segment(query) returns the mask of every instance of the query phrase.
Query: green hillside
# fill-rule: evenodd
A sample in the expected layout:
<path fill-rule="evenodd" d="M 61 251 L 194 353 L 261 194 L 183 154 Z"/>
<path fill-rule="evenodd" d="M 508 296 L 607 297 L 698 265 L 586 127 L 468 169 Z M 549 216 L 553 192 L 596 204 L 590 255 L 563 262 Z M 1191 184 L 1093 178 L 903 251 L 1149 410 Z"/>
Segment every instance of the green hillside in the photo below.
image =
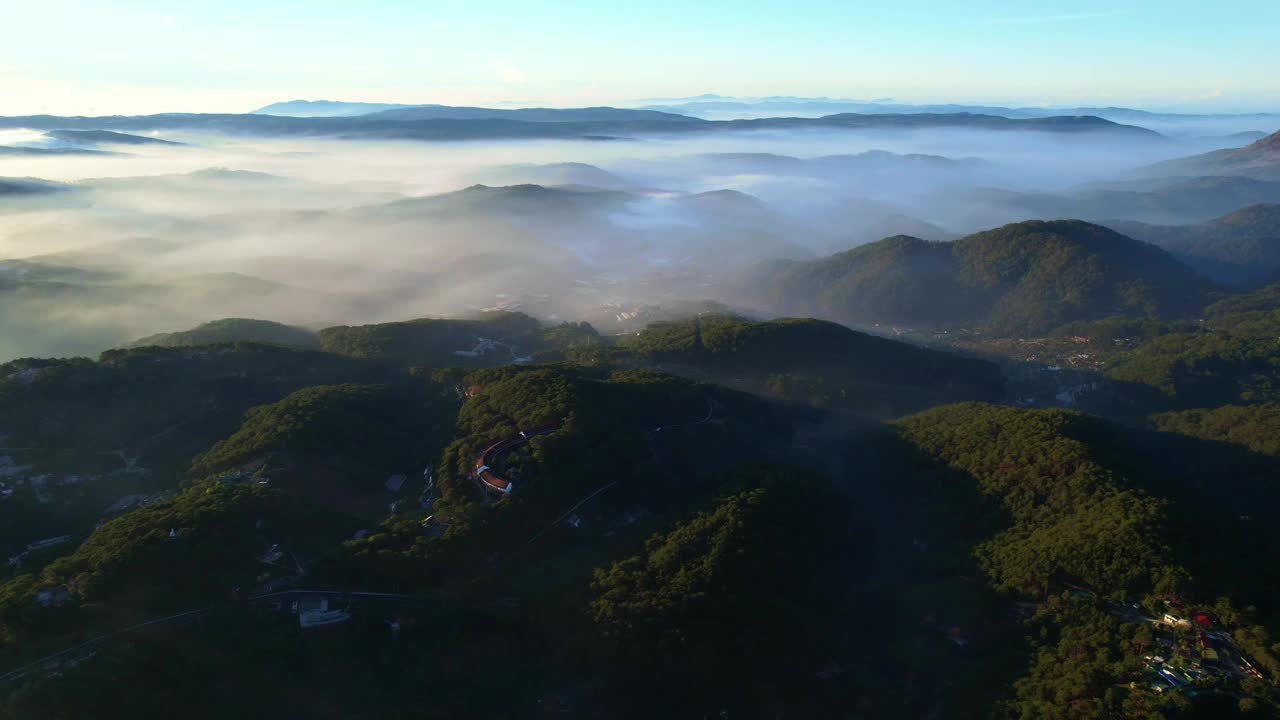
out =
<path fill-rule="evenodd" d="M 306 329 L 270 321 L 238 318 L 226 318 L 205 323 L 189 330 L 151 335 L 129 343 L 126 347 L 158 346 L 163 347 L 189 347 L 221 343 L 250 342 L 275 344 L 315 349 L 319 344 L 314 333 Z"/>
<path fill-rule="evenodd" d="M 400 365 L 434 367 L 465 366 L 486 366 L 509 363 L 513 358 L 512 348 L 497 346 L 476 349 L 482 338 L 504 341 L 530 334 L 541 328 L 541 323 L 522 313 L 492 312 L 467 320 L 441 319 L 426 319 L 357 326 L 340 326 L 323 329 L 317 335 L 322 350 L 355 357 L 389 361 Z"/>
<path fill-rule="evenodd" d="M 1238 514 L 1242 491 L 1275 502 L 1276 488 L 1255 484 L 1278 469 L 1274 462 L 1246 473 L 1247 463 L 1233 463 L 1242 474 L 1226 485 L 1215 482 L 1217 467 L 1232 456 L 1201 442 L 1168 434 L 1152 437 L 1076 413 L 966 404 L 940 408 L 904 419 L 899 426 L 905 454 L 916 453 L 918 473 L 900 493 L 937 493 L 926 502 L 948 528 L 929 542 L 971 543 L 973 564 L 993 590 L 1027 604 L 1030 650 L 1023 666 L 1009 665 L 1007 711 L 1014 717 L 1073 718 L 1100 717 L 1175 717 L 1203 701 L 1209 709 L 1224 707 L 1215 698 L 1149 690 L 1154 673 L 1150 647 L 1198 644 L 1173 630 L 1139 620 L 1138 616 L 1187 613 L 1186 607 L 1205 607 L 1216 626 L 1232 631 L 1235 649 L 1276 673 L 1280 661 L 1269 637 L 1280 619 L 1271 589 L 1280 579 L 1262 558 L 1276 538 L 1275 513 L 1255 520 Z M 1264 713 L 1276 711 L 1268 684 L 1238 677 L 1214 682 L 1227 683 Z M 965 573 L 966 560 L 957 556 L 952 572 Z M 1195 459 L 1216 456 L 1216 464 Z"/>
<path fill-rule="evenodd" d="M 817 261 L 780 263 L 759 267 L 742 285 L 752 289 L 742 300 L 777 312 L 824 317 L 855 326 L 900 325 L 940 328 L 981 327 L 1005 335 L 1041 333 L 1068 322 L 1125 314 L 1156 318 L 1176 317 L 1202 308 L 1212 285 L 1163 251 L 1095 225 L 1077 221 L 1033 222 L 1014 224 L 964 237 L 951 243 L 932 243 L 905 237 L 891 238 Z"/>
<path fill-rule="evenodd" d="M 652 324 L 634 336 L 624 336 L 614 348 L 587 347 L 569 356 L 582 361 L 649 367 L 744 389 L 784 400 L 821 407 L 848 409 L 874 415 L 889 416 L 960 399 L 1000 399 L 1004 388 L 998 369 L 990 363 L 854 331 L 832 322 L 809 319 L 785 319 L 757 322 L 725 314 L 709 314 L 685 320 Z"/>

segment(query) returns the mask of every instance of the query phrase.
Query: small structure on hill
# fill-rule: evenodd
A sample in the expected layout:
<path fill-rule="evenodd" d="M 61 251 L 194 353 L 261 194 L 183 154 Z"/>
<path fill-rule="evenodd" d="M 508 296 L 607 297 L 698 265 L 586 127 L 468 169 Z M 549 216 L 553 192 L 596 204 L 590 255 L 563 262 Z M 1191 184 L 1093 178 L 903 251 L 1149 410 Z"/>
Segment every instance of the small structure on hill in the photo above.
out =
<path fill-rule="evenodd" d="M 339 624 L 351 620 L 351 612 L 346 608 L 330 608 L 329 598 L 320 597 L 304 599 L 298 603 L 298 614 L 299 624 L 302 630 Z"/>
<path fill-rule="evenodd" d="M 38 591 L 36 598 L 36 602 L 43 607 L 59 607 L 69 603 L 75 598 L 70 590 L 64 586 L 59 585 Z"/>

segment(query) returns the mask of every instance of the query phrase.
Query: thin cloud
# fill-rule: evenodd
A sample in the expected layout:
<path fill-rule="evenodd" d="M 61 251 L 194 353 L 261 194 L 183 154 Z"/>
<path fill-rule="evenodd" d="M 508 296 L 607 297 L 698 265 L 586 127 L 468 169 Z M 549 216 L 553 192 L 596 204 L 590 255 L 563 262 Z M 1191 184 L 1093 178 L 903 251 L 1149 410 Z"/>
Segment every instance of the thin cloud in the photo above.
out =
<path fill-rule="evenodd" d="M 504 57 L 498 56 L 490 58 L 489 62 L 491 66 L 504 83 L 514 84 L 525 83 L 528 79 L 527 73 L 514 65 Z"/>
<path fill-rule="evenodd" d="M 1117 9 L 1105 11 L 1054 14 L 1050 15 L 996 18 L 989 21 L 995 24 L 1041 24 L 1078 21 L 1110 18 L 1128 14 L 1129 10 Z"/>

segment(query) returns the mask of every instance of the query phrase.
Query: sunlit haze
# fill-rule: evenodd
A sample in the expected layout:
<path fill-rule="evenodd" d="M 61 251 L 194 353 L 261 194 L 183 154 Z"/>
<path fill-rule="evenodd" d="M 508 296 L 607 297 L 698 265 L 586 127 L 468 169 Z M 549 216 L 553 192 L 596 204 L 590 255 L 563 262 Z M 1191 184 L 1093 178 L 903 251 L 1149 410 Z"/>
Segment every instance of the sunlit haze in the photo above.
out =
<path fill-rule="evenodd" d="M 823 0 L 618 3 L 502 0 L 477 4 L 380 0 L 364 3 L 227 0 L 215 3 L 170 3 L 151 0 L 10 2 L 0 18 L 0 113 L 127 114 L 154 112 L 242 112 L 284 98 L 415 103 L 581 106 L 712 93 L 741 96 L 791 95 L 910 101 L 1071 105 L 1120 104 L 1165 109 L 1224 111 L 1277 110 L 1280 5 L 1266 0 L 1086 2 L 1050 4 L 1007 1 L 836 2 Z"/>

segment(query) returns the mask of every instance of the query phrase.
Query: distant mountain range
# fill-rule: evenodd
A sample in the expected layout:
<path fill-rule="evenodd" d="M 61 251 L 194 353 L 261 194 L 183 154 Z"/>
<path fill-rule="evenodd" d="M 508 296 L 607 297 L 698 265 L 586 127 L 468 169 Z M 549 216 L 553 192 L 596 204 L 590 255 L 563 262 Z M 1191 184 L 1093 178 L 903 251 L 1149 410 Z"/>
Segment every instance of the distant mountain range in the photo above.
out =
<path fill-rule="evenodd" d="M 304 100 L 300 99 L 274 103 L 252 111 L 251 114 L 299 117 L 344 117 L 361 115 L 395 109 L 417 107 L 421 106 L 407 104 L 351 102 L 320 100 Z"/>
<path fill-rule="evenodd" d="M 1057 116 L 1092 115 L 1121 122 L 1141 123 L 1163 120 L 1188 121 L 1227 117 L 1268 121 L 1273 125 L 1280 125 L 1280 113 L 1190 113 L 1158 112 L 1112 106 L 1039 107 L 1011 106 L 970 103 L 913 104 L 888 101 L 872 101 L 818 97 L 796 97 L 782 96 L 755 98 L 739 98 L 708 94 L 694 97 L 645 100 L 637 101 L 636 106 L 646 109 L 719 119 L 736 113 L 743 117 L 758 116 L 765 113 L 775 115 L 790 114 L 821 115 L 839 113 L 879 114 L 946 113 L 967 112 L 1018 118 Z"/>
<path fill-rule="evenodd" d="M 837 114 L 814 118 L 769 118 L 723 121 L 705 121 L 681 115 L 641 109 L 599 108 L 557 109 L 526 108 L 517 110 L 428 106 L 385 110 L 357 116 L 331 117 L 289 117 L 260 114 L 163 114 L 143 116 L 65 117 L 44 115 L 0 117 L 0 128 L 129 132 L 172 130 L 267 136 L 326 136 L 353 139 L 406 139 L 439 140 L 539 138 L 591 138 L 659 134 L 772 130 L 825 129 L 829 130 L 963 128 L 1003 131 L 1036 131 L 1060 134 L 1101 134 L 1139 140 L 1160 140 L 1162 136 L 1150 130 L 1089 116 L 1017 118 L 969 113 Z"/>
<path fill-rule="evenodd" d="M 567 108 L 493 108 L 441 105 L 437 104 L 409 105 L 297 100 L 283 103 L 278 103 L 255 110 L 250 114 L 308 118 L 337 117 L 366 117 L 380 119 L 410 120 L 453 119 L 457 120 L 506 119 L 540 122 L 608 121 L 646 119 L 661 122 L 699 122 L 699 119 L 679 114 L 660 112 L 650 110 L 607 107 Z"/>

